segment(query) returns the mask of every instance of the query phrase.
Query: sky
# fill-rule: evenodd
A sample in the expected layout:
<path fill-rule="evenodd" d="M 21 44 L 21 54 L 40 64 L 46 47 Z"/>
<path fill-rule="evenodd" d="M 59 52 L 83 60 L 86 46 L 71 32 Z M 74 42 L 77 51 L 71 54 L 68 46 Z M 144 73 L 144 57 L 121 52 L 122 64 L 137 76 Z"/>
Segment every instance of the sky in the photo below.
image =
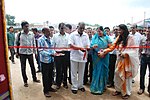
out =
<path fill-rule="evenodd" d="M 61 23 L 59 22 L 71 23 L 76 24 L 81 21 L 86 23 L 93 24 L 98 24 L 106 27 L 107 26 L 111 27 L 117 25 L 124 23 L 135 23 L 144 19 L 145 18 L 150 18 L 150 0 L 5 0 L 5 10 L 6 14 L 9 14 L 15 16 L 15 22 L 19 22 L 19 24 L 22 20 L 26 20 L 30 23 L 42 23 L 48 21 L 53 24 L 54 23 Z"/>

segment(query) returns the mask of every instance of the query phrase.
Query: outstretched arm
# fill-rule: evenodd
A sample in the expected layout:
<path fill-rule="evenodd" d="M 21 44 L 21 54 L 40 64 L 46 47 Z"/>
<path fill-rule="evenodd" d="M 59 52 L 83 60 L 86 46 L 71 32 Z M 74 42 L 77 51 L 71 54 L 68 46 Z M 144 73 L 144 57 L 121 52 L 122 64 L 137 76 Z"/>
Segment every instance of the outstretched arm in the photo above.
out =
<path fill-rule="evenodd" d="M 113 44 L 106 49 L 103 50 L 103 53 L 106 54 L 107 54 L 107 53 L 112 51 L 116 48 L 119 37 L 120 36 L 118 36 Z"/>

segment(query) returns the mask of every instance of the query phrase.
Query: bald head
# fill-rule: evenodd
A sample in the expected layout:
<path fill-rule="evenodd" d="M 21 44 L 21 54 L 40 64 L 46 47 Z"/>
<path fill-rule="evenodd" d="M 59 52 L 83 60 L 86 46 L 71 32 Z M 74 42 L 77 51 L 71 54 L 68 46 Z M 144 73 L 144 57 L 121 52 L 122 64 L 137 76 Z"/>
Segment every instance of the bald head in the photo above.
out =
<path fill-rule="evenodd" d="M 43 28 L 42 31 L 47 38 L 51 37 L 50 36 L 50 32 L 49 28 Z"/>
<path fill-rule="evenodd" d="M 80 22 L 79 21 L 78 26 L 82 25 L 86 25 L 85 24 L 84 22 Z"/>
<path fill-rule="evenodd" d="M 133 24 L 132 26 L 131 24 L 131 28 L 137 28 L 137 24 Z"/>
<path fill-rule="evenodd" d="M 81 35 L 85 29 L 85 23 L 83 22 L 79 22 L 78 27 L 78 31 Z"/>
<path fill-rule="evenodd" d="M 135 34 L 137 29 L 137 25 L 136 24 L 132 24 L 134 25 L 131 25 L 131 30 L 132 34 Z"/>

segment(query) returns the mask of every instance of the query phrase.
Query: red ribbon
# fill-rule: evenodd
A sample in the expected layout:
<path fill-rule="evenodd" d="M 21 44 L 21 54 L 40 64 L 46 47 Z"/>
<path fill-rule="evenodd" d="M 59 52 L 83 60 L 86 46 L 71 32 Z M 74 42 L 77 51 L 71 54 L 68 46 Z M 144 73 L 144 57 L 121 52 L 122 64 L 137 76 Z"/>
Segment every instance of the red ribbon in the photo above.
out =
<path fill-rule="evenodd" d="M 49 49 L 65 49 L 63 50 L 67 49 L 65 50 L 71 49 L 73 48 L 60 47 L 62 48 L 58 47 L 49 47 L 51 48 L 47 47 L 42 47 L 28 46 L 7 46 L 10 48 L 37 48 L 42 49 L 40 48 Z M 150 48 L 150 46 L 127 46 L 129 47 L 124 47 L 127 48 Z M 89 48 L 87 49 L 86 47 L 85 49 L 89 50 Z M 103 49 L 103 48 L 102 47 L 102 49 Z"/>
<path fill-rule="evenodd" d="M 85 60 L 87 54 L 86 51 L 84 53 L 83 60 Z"/>

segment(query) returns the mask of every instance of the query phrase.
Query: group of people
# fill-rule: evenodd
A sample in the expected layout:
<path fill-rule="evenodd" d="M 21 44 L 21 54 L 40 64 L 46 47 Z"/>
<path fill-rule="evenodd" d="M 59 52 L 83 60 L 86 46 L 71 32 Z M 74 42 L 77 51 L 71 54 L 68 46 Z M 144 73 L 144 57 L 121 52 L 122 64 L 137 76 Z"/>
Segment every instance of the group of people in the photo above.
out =
<path fill-rule="evenodd" d="M 122 95 L 122 99 L 128 99 L 131 94 L 132 88 L 132 81 L 138 72 L 138 68 L 140 65 L 140 88 L 138 92 L 139 96 L 144 93 L 145 87 L 144 82 L 147 65 L 148 65 L 150 73 L 150 48 L 144 48 L 144 46 L 150 46 L 150 27 L 147 28 L 147 34 L 137 32 L 137 26 L 132 24 L 130 32 L 125 24 L 121 24 L 113 28 L 113 32 L 111 34 L 109 27 L 104 27 L 100 26 L 94 31 L 90 28 L 85 29 L 85 23 L 80 21 L 77 28 L 73 33 L 71 30 L 72 28 L 70 24 L 60 23 L 58 26 L 59 32 L 54 34 L 54 28 L 53 26 L 42 28 L 42 35 L 38 33 L 36 28 L 32 29 L 32 33 L 29 29 L 29 23 L 25 21 L 21 23 L 21 25 L 23 30 L 17 36 L 15 40 L 13 35 L 9 35 L 12 33 L 10 29 L 14 27 L 10 27 L 8 35 L 8 41 L 9 46 L 13 46 L 9 41 L 13 41 L 16 46 L 23 46 L 27 48 L 19 48 L 18 52 L 16 52 L 16 55 L 19 55 L 20 59 L 22 75 L 25 87 L 29 87 L 28 86 L 26 71 L 26 59 L 28 59 L 31 69 L 32 77 L 34 82 L 41 83 L 36 77 L 36 73 L 34 64 L 33 53 L 35 53 L 35 57 L 37 61 L 38 67 L 38 72 L 42 72 L 43 92 L 46 97 L 51 97 L 50 92 L 55 92 L 61 88 L 61 84 L 63 83 L 63 87 L 67 89 L 68 87 L 67 77 L 68 69 L 69 67 L 69 83 L 72 84 L 71 90 L 73 94 L 77 94 L 78 90 L 85 92 L 84 84 L 87 84 L 88 80 L 88 76 L 90 76 L 90 90 L 92 94 L 101 95 L 106 91 L 106 87 L 114 87 L 116 91 L 113 94 L 113 96 Z M 56 69 L 56 89 L 52 88 L 54 81 L 54 65 Z M 14 48 L 10 48 L 11 55 L 10 60 L 14 63 L 14 53 L 11 52 L 15 52 Z M 150 74 L 149 77 L 149 82 L 148 91 L 150 97 Z M 143 46 L 143 48 L 133 48 L 136 46 Z M 12 40 L 9 38 L 13 36 Z"/>

